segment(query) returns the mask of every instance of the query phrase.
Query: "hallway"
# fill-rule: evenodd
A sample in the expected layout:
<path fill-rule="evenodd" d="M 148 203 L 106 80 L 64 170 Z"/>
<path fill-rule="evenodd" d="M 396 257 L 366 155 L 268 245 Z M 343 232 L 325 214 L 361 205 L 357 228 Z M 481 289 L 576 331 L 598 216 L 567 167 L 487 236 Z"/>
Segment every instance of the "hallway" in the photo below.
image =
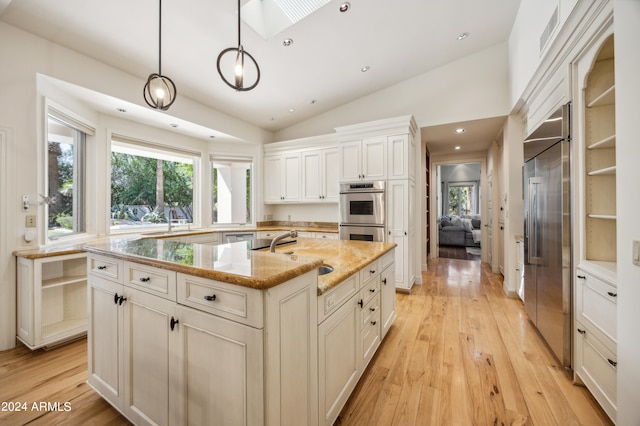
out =
<path fill-rule="evenodd" d="M 527 318 L 521 300 L 507 298 L 502 289 L 502 276 L 491 272 L 486 263 L 439 258 L 429 262 L 429 272 L 423 272 L 423 286 L 415 286 L 411 295 L 397 293 L 397 319 L 344 409 L 337 425 L 512 425 L 609 425 L 610 421 L 585 388 L 573 385 L 568 375 L 561 369 Z"/>

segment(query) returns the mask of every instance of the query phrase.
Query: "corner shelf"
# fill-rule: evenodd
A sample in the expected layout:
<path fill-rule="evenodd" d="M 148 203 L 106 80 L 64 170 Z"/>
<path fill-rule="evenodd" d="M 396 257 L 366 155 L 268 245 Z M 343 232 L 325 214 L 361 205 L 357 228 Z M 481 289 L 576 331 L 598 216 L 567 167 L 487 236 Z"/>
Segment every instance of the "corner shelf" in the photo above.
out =
<path fill-rule="evenodd" d="M 608 87 L 604 92 L 597 96 L 590 102 L 587 104 L 587 108 L 593 108 L 602 106 L 615 105 L 615 85 L 611 85 L 613 86 Z"/>
<path fill-rule="evenodd" d="M 590 176 L 609 175 L 615 175 L 616 173 L 616 166 L 609 166 L 611 167 L 607 167 L 600 169 L 591 171 L 587 173 L 589 177 Z"/>

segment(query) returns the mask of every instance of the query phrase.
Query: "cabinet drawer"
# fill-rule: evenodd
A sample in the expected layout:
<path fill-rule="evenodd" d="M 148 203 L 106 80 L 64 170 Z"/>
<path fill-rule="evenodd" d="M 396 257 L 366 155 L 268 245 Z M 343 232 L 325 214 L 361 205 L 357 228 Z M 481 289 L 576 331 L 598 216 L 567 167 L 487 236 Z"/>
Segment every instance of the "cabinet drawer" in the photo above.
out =
<path fill-rule="evenodd" d="M 119 283 L 123 283 L 123 262 L 124 261 L 108 257 L 90 254 L 87 258 L 88 268 L 88 273 L 92 275 L 99 276 Z"/>
<path fill-rule="evenodd" d="M 361 285 L 364 285 L 367 281 L 380 273 L 379 264 L 377 259 L 367 265 L 360 270 L 360 279 Z"/>
<path fill-rule="evenodd" d="M 357 274 L 348 278 L 318 298 L 318 325 L 327 317 L 355 294 L 359 292 L 359 280 Z"/>
<path fill-rule="evenodd" d="M 362 309 L 360 314 L 361 320 L 361 328 L 365 328 L 369 323 L 369 325 L 373 322 L 377 322 L 380 315 L 380 295 L 376 294 L 374 298 L 366 305 Z"/>
<path fill-rule="evenodd" d="M 584 324 L 598 329 L 598 331 L 604 334 L 604 338 L 610 339 L 613 343 L 617 342 L 617 289 L 592 275 L 578 269 L 577 273 L 576 288 L 576 319 Z M 603 335 L 598 337 L 603 340 Z"/>
<path fill-rule="evenodd" d="M 380 343 L 380 313 L 378 309 L 373 317 L 372 317 L 370 322 L 365 325 L 361 332 L 363 353 L 362 354 L 364 362 L 363 369 L 367 366 L 368 363 L 375 353 Z"/>
<path fill-rule="evenodd" d="M 378 259 L 379 269 L 383 270 L 387 267 L 392 263 L 394 262 L 394 251 L 392 250 L 386 253 Z"/>
<path fill-rule="evenodd" d="M 380 284 L 379 274 L 377 277 L 368 281 L 365 285 L 360 291 L 360 296 L 363 302 L 363 305 L 367 305 L 371 299 L 379 293 Z"/>
<path fill-rule="evenodd" d="M 577 365 L 576 372 L 610 417 L 615 418 L 616 405 L 617 397 L 617 358 L 613 352 L 603 343 L 596 338 L 594 334 L 590 332 L 588 328 L 579 323 L 577 325 L 576 351 Z"/>
<path fill-rule="evenodd" d="M 258 231 L 257 234 L 257 238 L 260 239 L 271 239 L 275 238 L 278 234 L 278 232 L 282 233 L 285 231 Z"/>
<path fill-rule="evenodd" d="M 321 232 L 315 232 L 314 235 L 315 238 L 326 239 L 338 239 L 338 235 L 337 233 Z"/>
<path fill-rule="evenodd" d="M 125 276 L 125 285 L 134 288 L 174 301 L 176 300 L 176 272 L 130 262 L 126 262 L 125 267 L 126 271 Z"/>
<path fill-rule="evenodd" d="M 262 293 L 258 290 L 179 273 L 178 278 L 178 286 L 177 299 L 178 303 L 206 312 L 257 328 L 263 328 L 263 312 Z"/>

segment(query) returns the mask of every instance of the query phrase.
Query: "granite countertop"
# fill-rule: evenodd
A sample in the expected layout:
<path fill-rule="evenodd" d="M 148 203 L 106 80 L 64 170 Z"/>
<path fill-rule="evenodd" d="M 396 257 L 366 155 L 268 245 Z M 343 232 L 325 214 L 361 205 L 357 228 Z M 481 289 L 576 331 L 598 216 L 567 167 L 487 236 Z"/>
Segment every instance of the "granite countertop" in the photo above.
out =
<path fill-rule="evenodd" d="M 277 247 L 275 252 L 291 253 L 295 256 L 316 257 L 322 259 L 323 264 L 334 267 L 334 271 L 318 277 L 318 294 L 320 295 L 334 287 L 370 263 L 396 247 L 395 243 L 357 241 L 345 240 L 330 240 L 311 238 L 297 238 L 295 244 L 289 244 Z"/>
<path fill-rule="evenodd" d="M 323 264 L 332 266 L 335 271 L 318 277 L 318 294 L 322 294 L 335 286 L 396 246 L 394 243 L 377 243 L 343 240 L 330 240 L 310 238 L 297 238 L 295 243 L 279 246 L 275 253 L 264 250 L 251 251 L 245 241 L 216 245 L 189 243 L 158 239 L 119 240 L 105 243 L 85 246 L 87 252 L 109 256 L 197 276 L 257 289 L 268 289 L 317 268 Z"/>

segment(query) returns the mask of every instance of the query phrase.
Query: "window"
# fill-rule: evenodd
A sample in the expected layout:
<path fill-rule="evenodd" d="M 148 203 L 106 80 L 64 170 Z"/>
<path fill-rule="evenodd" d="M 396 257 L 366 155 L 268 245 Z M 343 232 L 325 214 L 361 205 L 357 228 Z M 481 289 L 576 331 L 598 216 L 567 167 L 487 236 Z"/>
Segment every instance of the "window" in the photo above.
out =
<path fill-rule="evenodd" d="M 450 182 L 448 185 L 448 196 L 446 200 L 447 205 L 445 210 L 447 215 L 460 215 L 478 214 L 478 199 L 477 182 Z"/>
<path fill-rule="evenodd" d="M 85 147 L 86 133 L 77 128 L 71 120 L 66 120 L 64 115 L 49 113 L 47 123 L 47 130 L 46 175 L 47 183 L 46 206 L 48 223 L 47 232 L 48 239 L 54 240 L 64 236 L 85 232 Z"/>
<path fill-rule="evenodd" d="M 252 159 L 242 158 L 233 158 L 211 157 L 212 177 L 212 224 L 240 224 L 251 223 L 252 219 Z"/>
<path fill-rule="evenodd" d="M 110 215 L 111 229 L 126 229 L 159 226 L 166 226 L 170 220 L 172 224 L 190 224 L 194 222 L 194 166 L 197 162 L 198 154 L 163 147 L 114 135 L 111 146 L 111 211 Z"/>

